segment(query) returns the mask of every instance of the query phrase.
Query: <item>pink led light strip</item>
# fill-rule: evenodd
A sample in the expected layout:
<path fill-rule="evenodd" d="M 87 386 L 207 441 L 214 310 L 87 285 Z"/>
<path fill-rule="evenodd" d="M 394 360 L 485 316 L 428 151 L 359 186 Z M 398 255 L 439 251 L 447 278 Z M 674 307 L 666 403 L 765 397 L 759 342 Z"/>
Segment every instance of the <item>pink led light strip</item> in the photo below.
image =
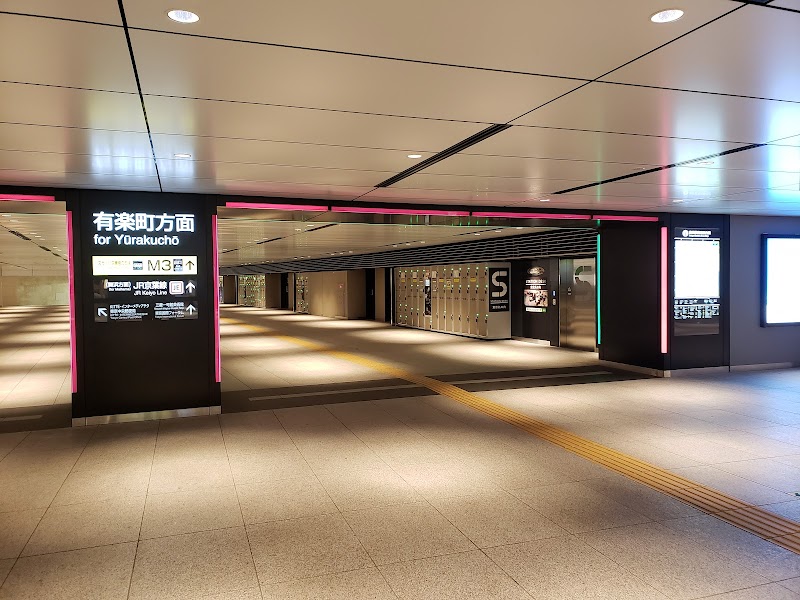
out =
<path fill-rule="evenodd" d="M 465 211 L 442 209 L 415 209 L 389 208 L 334 206 L 331 212 L 340 213 L 374 214 L 425 216 L 469 216 L 469 211 Z"/>
<path fill-rule="evenodd" d="M 219 282 L 218 234 L 217 227 L 217 215 L 212 215 L 212 235 L 213 273 L 214 281 L 213 285 L 214 295 L 214 317 L 215 339 L 215 379 L 217 383 L 221 383 L 222 374 L 221 363 L 220 321 Z"/>
<path fill-rule="evenodd" d="M 317 205 L 289 204 L 263 203 L 233 202 L 226 202 L 225 207 L 230 208 L 248 209 L 271 210 L 300 211 L 327 212 L 329 206 Z"/>
<path fill-rule="evenodd" d="M 661 294 L 661 354 L 668 354 L 668 231 L 667 227 L 662 227 L 661 230 Z"/>
<path fill-rule="evenodd" d="M 658 222 L 660 217 L 652 216 L 617 215 L 593 215 L 591 219 L 602 221 L 616 221 L 639 222 Z"/>
<path fill-rule="evenodd" d="M 55 196 L 33 195 L 5 194 L 0 194 L 0 201 L 12 201 L 35 202 L 55 202 Z"/>
<path fill-rule="evenodd" d="M 68 269 L 69 301 L 70 337 L 71 365 L 71 389 L 72 393 L 77 393 L 78 389 L 77 348 L 75 313 L 75 288 L 74 273 L 73 240 L 72 211 L 66 211 L 67 223 L 67 235 Z"/>
<path fill-rule="evenodd" d="M 523 212 L 519 213 L 505 212 L 473 212 L 472 216 L 478 217 L 501 218 L 537 219 L 580 220 L 591 220 L 591 216 L 587 215 L 550 213 L 527 213 Z"/>

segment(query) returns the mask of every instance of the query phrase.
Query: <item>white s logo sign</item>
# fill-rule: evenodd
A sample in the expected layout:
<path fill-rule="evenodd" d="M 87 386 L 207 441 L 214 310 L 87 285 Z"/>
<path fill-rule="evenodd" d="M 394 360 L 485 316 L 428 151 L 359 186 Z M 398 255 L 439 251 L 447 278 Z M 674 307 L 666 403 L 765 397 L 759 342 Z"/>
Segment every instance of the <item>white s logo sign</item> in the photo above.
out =
<path fill-rule="evenodd" d="M 500 277 L 506 277 L 509 273 L 506 271 L 496 271 L 492 273 L 491 280 L 493 285 L 498 287 L 501 290 L 492 292 L 492 297 L 497 298 L 501 298 L 506 296 L 508 291 L 508 287 L 506 283 L 497 279 Z"/>

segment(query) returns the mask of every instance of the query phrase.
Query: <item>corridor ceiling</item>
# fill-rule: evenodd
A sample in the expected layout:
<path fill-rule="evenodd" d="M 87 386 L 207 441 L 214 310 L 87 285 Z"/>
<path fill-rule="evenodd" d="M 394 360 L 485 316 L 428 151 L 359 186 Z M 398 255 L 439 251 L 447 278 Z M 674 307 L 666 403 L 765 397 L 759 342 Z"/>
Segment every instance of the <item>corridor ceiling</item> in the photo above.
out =
<path fill-rule="evenodd" d="M 778 0 L 770 3 L 727 0 L 498 0 L 494 2 L 421 0 L 392 3 L 369 0 L 267 2 L 203 0 L 0 0 L 0 184 L 269 196 L 328 200 L 562 209 L 800 214 L 800 0 Z M 386 181 L 454 146 L 451 155 L 397 181 Z M 651 23 L 652 14 L 670 7 L 686 11 L 680 20 L 662 24 Z M 177 8 L 197 13 L 199 22 L 184 25 L 170 20 L 166 11 Z M 459 143 L 489 129 L 490 137 L 471 145 Z"/>

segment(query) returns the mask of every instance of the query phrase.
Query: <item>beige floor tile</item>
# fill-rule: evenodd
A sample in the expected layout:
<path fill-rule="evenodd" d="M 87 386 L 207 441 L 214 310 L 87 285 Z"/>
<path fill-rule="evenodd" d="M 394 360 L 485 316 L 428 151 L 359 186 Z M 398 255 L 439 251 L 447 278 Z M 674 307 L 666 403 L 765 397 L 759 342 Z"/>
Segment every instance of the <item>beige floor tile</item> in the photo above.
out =
<path fill-rule="evenodd" d="M 8 433 L 0 434 L 0 460 L 13 450 L 28 434 L 28 432 L 17 432 L 15 433 Z"/>
<path fill-rule="evenodd" d="M 18 559 L 0 590 L 0 600 L 126 600 L 136 552 L 136 543 L 131 543 L 22 558 Z"/>
<path fill-rule="evenodd" d="M 298 579 L 345 572 L 375 566 L 341 515 L 336 514 L 250 525 L 247 529 L 254 560 L 261 584 L 265 585 Z"/>
<path fill-rule="evenodd" d="M 796 577 L 800 577 L 800 555 L 796 554 L 708 515 L 662 522 L 664 525 L 673 530 L 685 534 L 695 542 L 719 554 L 772 581 Z"/>
<path fill-rule="evenodd" d="M 339 512 L 336 505 L 332 502 L 325 489 L 315 477 L 291 479 L 276 482 L 236 486 L 242 513 L 247 524 L 314 516 Z"/>
<path fill-rule="evenodd" d="M 205 595 L 196 597 L 196 600 L 262 600 L 261 590 L 257 587 L 252 589 L 230 591 L 217 594 Z"/>
<path fill-rule="evenodd" d="M 149 495 L 146 502 L 140 537 L 144 539 L 172 536 L 181 534 L 237 527 L 241 527 L 243 523 L 235 487 L 224 487 L 222 488 L 208 488 L 182 492 Z"/>
<path fill-rule="evenodd" d="M 447 460 L 409 465 L 397 465 L 388 461 L 399 475 L 413 487 L 415 491 L 426 499 L 468 495 L 478 489 L 485 490 L 499 489 L 490 473 L 483 470 L 478 471 L 459 461 Z"/>
<path fill-rule="evenodd" d="M 53 500 L 64 482 L 66 475 L 41 474 L 35 472 L 26 474 L 0 474 L 0 512 L 20 511 L 35 508 L 47 508 Z"/>
<path fill-rule="evenodd" d="M 274 451 L 249 454 L 232 454 L 229 458 L 230 468 L 236 485 L 274 482 L 287 479 L 312 476 L 314 473 L 300 452 L 294 448 L 286 451 Z"/>
<path fill-rule="evenodd" d="M 8 559 L 18 557 L 27 543 L 40 521 L 45 512 L 44 508 L 20 511 L 0 513 L 0 559 Z"/>
<path fill-rule="evenodd" d="M 325 405 L 325 407 L 340 421 L 347 426 L 363 423 L 380 424 L 385 424 L 398 423 L 398 421 L 388 413 L 373 403 L 368 401 L 363 402 L 348 402 Z"/>
<path fill-rule="evenodd" d="M 727 463 L 716 465 L 719 469 L 764 486 L 790 494 L 800 493 L 800 468 L 780 463 L 778 460 L 768 459 L 760 459 Z"/>
<path fill-rule="evenodd" d="M 551 520 L 571 533 L 576 533 L 610 528 L 646 522 L 648 518 L 635 511 L 592 489 L 584 483 L 572 483 L 553 486 L 544 486 L 512 491 L 515 496 Z"/>
<path fill-rule="evenodd" d="M 320 474 L 319 479 L 339 509 L 345 511 L 422 501 L 422 499 L 407 482 L 388 466 L 382 469 L 352 470 L 342 470 Z"/>
<path fill-rule="evenodd" d="M 796 600 L 800 599 L 800 595 L 787 589 L 776 583 L 762 586 L 759 586 L 713 596 L 711 600 Z"/>
<path fill-rule="evenodd" d="M 485 551 L 488 556 L 535 598 L 545 600 L 554 599 L 579 600 L 583 598 L 600 598 L 630 600 L 641 598 L 663 598 L 660 593 L 633 577 L 613 561 L 581 541 L 571 536 L 567 536 L 492 548 Z"/>
<path fill-rule="evenodd" d="M 800 595 L 800 577 L 780 581 L 780 585 Z"/>
<path fill-rule="evenodd" d="M 673 472 L 691 480 L 724 492 L 745 502 L 757 505 L 764 505 L 790 501 L 794 499 L 793 495 L 761 484 L 751 480 L 731 473 L 722 469 L 723 465 L 695 467 L 673 470 Z"/>
<path fill-rule="evenodd" d="M 295 443 L 282 427 L 278 429 L 272 429 L 257 431 L 234 431 L 229 433 L 226 429 L 224 436 L 224 441 L 227 452 L 230 456 L 260 454 L 279 451 L 296 451 Z"/>
<path fill-rule="evenodd" d="M 157 460 L 153 464 L 148 490 L 148 494 L 157 494 L 187 491 L 215 487 L 229 487 L 234 484 L 228 459 L 224 456 L 219 456 L 215 454 L 213 458 L 192 456 L 191 452 L 185 452 L 179 457 L 161 461 Z"/>
<path fill-rule="evenodd" d="M 529 597 L 521 587 L 480 551 L 474 551 L 393 564 L 379 567 L 393 589 L 400 598 L 412 600 L 435 600 L 449 598 L 484 600 L 498 599 L 509 600 L 527 600 Z"/>
<path fill-rule="evenodd" d="M 578 537 L 656 589 L 674 598 L 694 598 L 727 592 L 770 583 L 767 579 L 701 545 L 694 542 L 689 537 L 656 523 L 643 524 L 582 534 Z"/>
<path fill-rule="evenodd" d="M 256 589 L 258 584 L 244 528 L 234 528 L 140 541 L 138 549 L 129 598 L 133 600 L 152 600 L 191 599 L 205 596 Z"/>
<path fill-rule="evenodd" d="M 479 548 L 484 548 L 558 536 L 567 535 L 566 531 L 520 500 L 505 492 L 481 494 L 477 491 L 474 495 L 430 500 L 434 507 L 452 523 Z"/>
<path fill-rule="evenodd" d="M 609 473 L 608 477 L 601 479 L 595 479 L 582 482 L 585 486 L 625 506 L 650 519 L 658 521 L 685 517 L 698 516 L 703 514 L 686 504 L 621 475 Z"/>
<path fill-rule="evenodd" d="M 284 427 L 289 431 L 326 425 L 342 425 L 324 406 L 309 406 L 311 407 L 289 408 L 275 410 L 275 415 Z"/>
<path fill-rule="evenodd" d="M 8 574 L 11 570 L 17 559 L 0 559 L 0 587 L 2 586 Z"/>
<path fill-rule="evenodd" d="M 460 532 L 432 507 L 426 503 L 416 503 L 381 508 L 369 509 L 344 513 L 345 518 L 376 564 L 380 565 L 390 563 L 472 550 L 476 547 Z"/>
<path fill-rule="evenodd" d="M 393 600 L 397 598 L 378 570 L 374 568 L 369 568 L 344 573 L 296 580 L 294 581 L 264 586 L 262 590 L 264 600 Z"/>
<path fill-rule="evenodd" d="M 22 556 L 27 556 L 87 548 L 136 541 L 139 535 L 145 500 L 143 495 L 65 505 L 51 506 L 47 511 L 22 552 Z"/>
<path fill-rule="evenodd" d="M 103 500 L 121 497 L 140 496 L 146 495 L 150 478 L 150 467 L 136 465 L 129 468 L 120 468 L 113 470 L 102 468 L 96 468 L 71 472 L 64 482 L 53 501 L 53 505 L 62 505 Z"/>

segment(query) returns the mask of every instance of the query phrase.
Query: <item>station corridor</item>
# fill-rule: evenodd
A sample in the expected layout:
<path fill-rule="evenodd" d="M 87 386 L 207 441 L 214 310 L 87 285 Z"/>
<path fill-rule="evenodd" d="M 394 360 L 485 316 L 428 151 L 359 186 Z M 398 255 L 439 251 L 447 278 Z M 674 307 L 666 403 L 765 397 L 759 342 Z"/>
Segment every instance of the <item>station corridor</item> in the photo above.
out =
<path fill-rule="evenodd" d="M 731 600 L 779 600 L 800 598 L 800 556 L 455 400 L 408 387 L 416 396 L 282 408 L 201 417 L 0 435 L 0 599 L 54 598 L 143 599 L 272 599 L 517 598 L 566 599 L 717 598 Z M 386 388 L 396 383 L 347 359 L 359 355 L 462 385 L 484 399 L 633 456 L 788 519 L 800 520 L 800 400 L 800 375 L 794 370 L 657 380 L 606 370 L 593 355 L 515 342 L 491 343 L 503 360 L 482 363 L 480 376 L 469 375 L 485 342 L 370 324 L 251 309 L 223 310 L 223 358 L 229 392 L 319 388 L 324 380 Z M 536 356 L 548 376 L 534 379 L 530 352 Z M 268 363 L 294 350 L 285 372 Z M 341 355 L 312 350 L 299 342 L 319 344 Z M 370 339 L 378 327 L 385 344 Z"/>

